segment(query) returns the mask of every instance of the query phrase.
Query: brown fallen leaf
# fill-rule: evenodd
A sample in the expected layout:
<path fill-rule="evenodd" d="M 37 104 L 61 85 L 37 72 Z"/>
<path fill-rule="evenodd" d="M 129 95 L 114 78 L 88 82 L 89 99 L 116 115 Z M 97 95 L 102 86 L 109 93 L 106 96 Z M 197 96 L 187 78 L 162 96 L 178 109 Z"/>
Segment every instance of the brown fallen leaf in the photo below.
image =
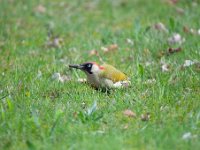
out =
<path fill-rule="evenodd" d="M 144 121 L 148 121 L 150 118 L 150 113 L 145 113 L 141 115 L 141 120 Z"/>
<path fill-rule="evenodd" d="M 163 23 L 160 22 L 155 24 L 154 23 L 153 28 L 159 31 L 169 32 L 168 31 L 168 30 Z"/>
<path fill-rule="evenodd" d="M 45 13 L 46 12 L 46 8 L 41 4 L 40 4 L 35 8 L 35 12 L 40 13 Z"/>
<path fill-rule="evenodd" d="M 175 48 L 169 47 L 171 48 L 169 48 L 166 50 L 160 50 L 157 54 L 158 57 L 161 58 L 165 55 L 168 56 L 177 52 L 183 51 L 182 50 L 182 48 L 181 47 Z"/>
<path fill-rule="evenodd" d="M 94 50 L 89 51 L 89 55 L 92 56 L 99 56 L 99 55 L 98 51 L 94 49 Z"/>
<path fill-rule="evenodd" d="M 200 62 L 198 63 L 196 63 L 195 68 L 195 70 L 200 72 Z"/>
<path fill-rule="evenodd" d="M 176 11 L 178 14 L 183 15 L 185 12 L 183 8 L 177 7 L 176 6 Z"/>
<path fill-rule="evenodd" d="M 162 50 L 159 50 L 157 54 L 157 57 L 160 58 L 162 58 L 165 54 L 166 56 L 166 52 Z"/>
<path fill-rule="evenodd" d="M 167 0 L 170 2 L 168 3 L 175 4 L 179 2 L 179 0 L 178 0 Z"/>
<path fill-rule="evenodd" d="M 102 45 L 101 49 L 102 51 L 107 52 L 108 50 L 108 48 L 107 47 L 103 47 Z"/>
<path fill-rule="evenodd" d="M 135 119 L 136 115 L 136 114 L 130 110 L 128 109 L 124 111 L 123 114 L 128 117 L 134 117 Z"/>
<path fill-rule="evenodd" d="M 118 49 L 118 45 L 117 44 L 113 44 L 109 46 L 108 45 L 108 50 L 112 51 L 113 50 L 117 50 Z"/>
<path fill-rule="evenodd" d="M 183 30 L 185 33 L 190 33 L 190 29 L 186 26 L 185 27 L 184 25 Z"/>
<path fill-rule="evenodd" d="M 198 35 L 200 31 L 192 28 L 190 28 L 186 26 L 184 26 L 183 29 L 184 32 L 187 33 L 195 35 Z"/>
<path fill-rule="evenodd" d="M 78 117 L 78 113 L 77 112 L 73 112 L 73 117 L 76 118 Z"/>
<path fill-rule="evenodd" d="M 181 47 L 175 48 L 170 48 L 172 47 L 168 48 L 167 53 L 168 54 L 172 54 L 173 53 L 182 51 L 182 48 Z"/>
<path fill-rule="evenodd" d="M 47 47 L 60 48 L 61 48 L 62 45 L 64 40 L 61 38 L 57 36 L 55 37 L 49 37 L 46 44 Z"/>
<path fill-rule="evenodd" d="M 105 53 L 114 51 L 118 49 L 118 45 L 116 44 L 112 44 L 107 47 L 101 47 L 101 50 L 105 52 Z"/>

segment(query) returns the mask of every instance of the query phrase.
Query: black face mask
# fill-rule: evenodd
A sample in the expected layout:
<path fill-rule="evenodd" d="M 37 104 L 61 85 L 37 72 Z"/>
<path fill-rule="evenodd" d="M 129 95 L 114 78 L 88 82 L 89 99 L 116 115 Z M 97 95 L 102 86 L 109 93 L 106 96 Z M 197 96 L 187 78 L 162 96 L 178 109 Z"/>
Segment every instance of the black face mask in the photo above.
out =
<path fill-rule="evenodd" d="M 94 74 L 91 72 L 93 64 L 91 63 L 85 63 L 80 65 L 83 66 L 83 69 L 81 69 L 89 73 L 90 74 Z"/>

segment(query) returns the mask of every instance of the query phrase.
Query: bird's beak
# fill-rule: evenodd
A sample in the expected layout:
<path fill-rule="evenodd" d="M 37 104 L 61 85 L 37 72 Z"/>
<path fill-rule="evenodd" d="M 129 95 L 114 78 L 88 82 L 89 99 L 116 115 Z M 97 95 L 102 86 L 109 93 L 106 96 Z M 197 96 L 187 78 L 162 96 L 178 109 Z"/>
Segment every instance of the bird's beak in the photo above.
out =
<path fill-rule="evenodd" d="M 74 64 L 76 65 L 69 65 L 70 68 L 83 69 L 85 67 L 82 65 L 78 65 Z"/>

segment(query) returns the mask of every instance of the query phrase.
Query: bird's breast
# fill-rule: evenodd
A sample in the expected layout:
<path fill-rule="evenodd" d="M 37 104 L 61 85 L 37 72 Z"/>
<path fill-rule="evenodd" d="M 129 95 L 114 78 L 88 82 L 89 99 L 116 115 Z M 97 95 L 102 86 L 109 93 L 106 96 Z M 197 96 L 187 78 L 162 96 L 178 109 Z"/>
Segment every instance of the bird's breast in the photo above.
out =
<path fill-rule="evenodd" d="M 112 87 L 113 85 L 113 81 L 109 79 L 105 78 L 102 78 L 97 75 L 93 74 L 89 75 L 87 75 L 87 79 L 88 83 L 95 87 Z"/>
<path fill-rule="evenodd" d="M 97 87 L 100 83 L 99 77 L 97 75 L 93 74 L 88 74 L 87 77 L 87 82 L 93 86 Z"/>

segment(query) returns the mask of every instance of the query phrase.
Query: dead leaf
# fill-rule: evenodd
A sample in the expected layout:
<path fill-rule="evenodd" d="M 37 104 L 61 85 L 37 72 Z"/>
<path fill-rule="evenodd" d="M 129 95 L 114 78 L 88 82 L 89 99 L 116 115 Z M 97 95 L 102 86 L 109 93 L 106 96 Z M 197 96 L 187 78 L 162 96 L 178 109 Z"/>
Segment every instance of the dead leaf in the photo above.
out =
<path fill-rule="evenodd" d="M 181 44 L 186 41 L 185 40 L 185 39 L 181 37 L 181 35 L 177 33 L 175 33 L 171 36 L 173 37 L 168 38 L 168 44 L 171 45 L 177 44 Z"/>
<path fill-rule="evenodd" d="M 170 67 L 168 64 L 163 64 L 161 68 L 162 70 L 162 72 L 168 72 Z"/>
<path fill-rule="evenodd" d="M 178 3 L 179 0 L 168 0 L 169 3 L 174 5 L 174 4 Z"/>
<path fill-rule="evenodd" d="M 108 50 L 108 48 L 106 47 L 101 47 L 101 49 L 102 51 L 107 52 Z"/>
<path fill-rule="evenodd" d="M 159 52 L 158 50 L 157 57 L 162 58 L 165 54 L 166 56 L 166 52 L 161 50 Z"/>
<path fill-rule="evenodd" d="M 186 26 L 185 27 L 184 25 L 183 30 L 185 33 L 190 33 L 190 29 Z"/>
<path fill-rule="evenodd" d="M 192 28 L 190 28 L 186 26 L 185 27 L 184 25 L 183 30 L 185 33 L 189 33 L 195 35 L 196 35 L 200 34 L 199 31 L 200 33 L 200 31 Z"/>
<path fill-rule="evenodd" d="M 128 38 L 127 37 L 126 41 L 129 45 L 133 46 L 134 45 L 134 41 L 132 39 Z"/>
<path fill-rule="evenodd" d="M 190 60 L 185 60 L 184 65 L 183 63 L 183 67 L 188 67 L 193 65 L 197 62 Z"/>
<path fill-rule="evenodd" d="M 168 49 L 164 51 L 165 50 L 160 50 L 157 55 L 158 55 L 159 58 L 161 58 L 165 55 L 169 56 L 170 55 L 175 53 L 178 52 L 182 51 L 182 48 L 181 47 L 175 48 L 170 47 L 169 49 L 168 47 Z"/>
<path fill-rule="evenodd" d="M 113 44 L 109 46 L 108 47 L 109 52 L 110 51 L 117 50 L 118 49 L 118 45 L 117 44 Z"/>
<path fill-rule="evenodd" d="M 41 13 L 45 13 L 46 12 L 46 8 L 41 4 L 40 4 L 35 8 L 35 12 Z"/>
<path fill-rule="evenodd" d="M 176 6 L 176 11 L 178 14 L 183 15 L 185 12 L 183 8 L 177 7 Z"/>
<path fill-rule="evenodd" d="M 94 49 L 94 50 L 89 51 L 89 55 L 92 56 L 99 56 L 99 55 L 98 51 Z"/>
<path fill-rule="evenodd" d="M 61 38 L 57 36 L 55 37 L 49 37 L 47 41 L 46 46 L 48 47 L 61 48 L 62 45 L 64 40 Z"/>
<path fill-rule="evenodd" d="M 191 132 L 187 132 L 183 134 L 182 139 L 185 140 L 189 140 L 195 138 L 197 138 L 197 135 L 193 135 Z"/>
<path fill-rule="evenodd" d="M 141 120 L 144 121 L 148 121 L 150 118 L 150 113 L 145 113 L 141 115 Z"/>
<path fill-rule="evenodd" d="M 65 75 L 61 75 L 60 73 L 55 73 L 52 75 L 52 79 L 55 80 L 56 80 L 63 83 L 63 82 L 71 80 L 71 78 L 70 77 Z"/>
<path fill-rule="evenodd" d="M 153 28 L 159 31 L 169 32 L 168 31 L 168 30 L 163 23 L 160 22 L 155 24 L 154 23 Z"/>
<path fill-rule="evenodd" d="M 200 62 L 196 63 L 195 67 L 196 65 L 195 69 L 196 71 L 200 71 Z"/>
<path fill-rule="evenodd" d="M 182 48 L 180 47 L 176 48 L 168 48 L 168 49 L 167 53 L 170 54 L 177 52 L 183 51 L 182 50 Z"/>
<path fill-rule="evenodd" d="M 73 117 L 76 118 L 78 117 L 78 113 L 77 112 L 73 112 Z"/>
<path fill-rule="evenodd" d="M 128 117 L 134 117 L 135 119 L 136 115 L 136 114 L 130 110 L 128 109 L 124 111 L 123 114 Z"/>
<path fill-rule="evenodd" d="M 101 47 L 101 49 L 104 53 L 111 52 L 112 52 L 118 49 L 118 45 L 116 44 L 111 44 L 113 45 L 109 45 L 108 47 Z"/>

